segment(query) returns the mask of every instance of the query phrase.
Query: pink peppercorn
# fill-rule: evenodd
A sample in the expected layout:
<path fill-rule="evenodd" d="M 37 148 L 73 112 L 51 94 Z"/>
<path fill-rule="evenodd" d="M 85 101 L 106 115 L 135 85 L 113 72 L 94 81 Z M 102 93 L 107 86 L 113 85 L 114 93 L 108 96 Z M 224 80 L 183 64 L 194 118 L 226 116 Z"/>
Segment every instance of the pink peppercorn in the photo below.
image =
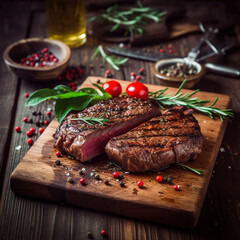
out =
<path fill-rule="evenodd" d="M 16 132 L 20 132 L 21 130 L 22 129 L 18 126 L 16 126 L 15 129 Z"/>

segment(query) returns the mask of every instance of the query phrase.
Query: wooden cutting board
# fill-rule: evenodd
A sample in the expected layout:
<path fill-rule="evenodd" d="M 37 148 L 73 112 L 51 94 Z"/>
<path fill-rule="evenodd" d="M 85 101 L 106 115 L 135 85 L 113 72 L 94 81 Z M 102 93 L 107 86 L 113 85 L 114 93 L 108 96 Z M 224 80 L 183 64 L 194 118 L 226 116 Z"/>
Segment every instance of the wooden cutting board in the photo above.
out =
<path fill-rule="evenodd" d="M 186 165 L 206 171 L 202 176 L 197 175 L 178 166 L 172 166 L 166 169 L 160 171 L 143 174 L 132 174 L 122 171 L 125 187 L 121 187 L 118 181 L 112 177 L 112 167 L 109 167 L 107 155 L 103 155 L 87 163 L 83 163 L 63 157 L 59 158 L 55 155 L 56 149 L 53 148 L 54 140 L 52 136 L 58 126 L 58 122 L 54 119 L 30 149 L 13 172 L 11 176 L 11 187 L 14 192 L 21 195 L 44 199 L 93 209 L 108 212 L 155 222 L 190 228 L 196 225 L 202 206 L 215 162 L 227 123 L 226 121 L 222 122 L 218 119 L 213 120 L 203 114 L 195 113 L 195 116 L 199 122 L 204 138 L 204 142 L 202 152 L 195 161 L 191 161 Z M 219 100 L 215 106 L 225 110 L 230 102 L 229 96 L 205 92 L 200 92 L 195 95 L 201 99 L 213 101 L 219 95 Z M 165 176 L 172 175 L 172 185 L 168 183 L 158 183 L 155 179 L 157 175 Z M 77 171 L 85 167 L 84 177 L 86 180 L 86 185 L 81 185 L 79 181 L 81 177 Z M 160 90 L 163 86 L 148 85 L 150 91 Z M 142 180 L 144 183 L 144 188 L 137 188 L 137 180 Z M 93 83 L 99 79 L 102 81 L 105 79 L 98 77 L 89 77 Z M 118 81 L 122 84 L 124 91 L 129 82 L 126 81 Z M 92 87 L 87 79 L 81 87 Z M 66 182 L 69 176 L 73 177 L 74 183 Z M 172 187 L 176 184 L 180 186 L 180 190 L 177 191 Z M 107 178 L 110 182 L 110 186 L 103 183 Z M 62 165 L 56 165 L 55 160 L 60 160 Z M 94 174 L 100 175 L 100 180 L 95 179 Z M 169 88 L 168 92 L 173 92 L 177 89 Z M 182 90 L 186 93 L 190 90 Z"/>

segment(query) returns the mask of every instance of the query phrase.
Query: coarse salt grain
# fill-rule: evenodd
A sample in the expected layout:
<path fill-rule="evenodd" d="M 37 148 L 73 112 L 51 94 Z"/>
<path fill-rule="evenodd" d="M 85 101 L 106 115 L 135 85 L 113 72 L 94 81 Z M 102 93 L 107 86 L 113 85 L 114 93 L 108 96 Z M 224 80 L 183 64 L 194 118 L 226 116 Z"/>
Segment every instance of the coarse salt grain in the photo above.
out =
<path fill-rule="evenodd" d="M 222 146 L 220 149 L 220 152 L 225 152 L 225 150 Z"/>
<path fill-rule="evenodd" d="M 16 147 L 15 146 L 15 150 L 19 150 L 18 151 L 21 149 L 21 145 L 20 145 Z"/>
<path fill-rule="evenodd" d="M 93 176 L 95 174 L 92 172 L 91 171 L 90 176 Z"/>
<path fill-rule="evenodd" d="M 205 119 L 203 122 L 204 123 L 206 123 Z"/>
<path fill-rule="evenodd" d="M 70 173 L 66 173 L 66 176 L 70 176 Z"/>
<path fill-rule="evenodd" d="M 125 174 L 129 174 L 131 172 L 125 172 Z"/>

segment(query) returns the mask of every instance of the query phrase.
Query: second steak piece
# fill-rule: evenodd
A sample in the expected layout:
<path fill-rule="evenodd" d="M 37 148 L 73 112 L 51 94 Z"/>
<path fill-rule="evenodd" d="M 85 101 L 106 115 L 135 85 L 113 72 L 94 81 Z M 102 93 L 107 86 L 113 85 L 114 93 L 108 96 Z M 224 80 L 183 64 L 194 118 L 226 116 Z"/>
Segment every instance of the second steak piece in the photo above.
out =
<path fill-rule="evenodd" d="M 162 116 L 156 117 L 147 122 L 142 124 L 123 135 L 112 138 L 106 146 L 106 152 L 110 159 L 117 163 L 125 170 L 133 172 L 142 172 L 152 170 L 157 170 L 168 166 L 174 163 L 182 163 L 188 161 L 190 158 L 195 159 L 201 151 L 203 139 L 198 122 L 194 117 L 191 110 L 184 111 L 182 108 L 177 107 L 165 111 Z"/>
<path fill-rule="evenodd" d="M 125 96 L 123 97 L 115 98 L 100 102 L 76 114 L 71 114 L 64 119 L 55 136 L 56 140 L 55 145 L 62 153 L 65 153 L 83 162 L 91 159 L 105 152 L 105 146 L 112 137 L 123 134 L 144 122 L 148 121 L 153 117 L 161 114 L 159 107 L 151 103 L 150 101 L 140 100 Z M 104 112 L 104 117 L 110 120 L 103 125 L 99 124 L 91 125 L 87 124 L 80 120 L 72 120 L 84 116 L 100 117 Z"/>

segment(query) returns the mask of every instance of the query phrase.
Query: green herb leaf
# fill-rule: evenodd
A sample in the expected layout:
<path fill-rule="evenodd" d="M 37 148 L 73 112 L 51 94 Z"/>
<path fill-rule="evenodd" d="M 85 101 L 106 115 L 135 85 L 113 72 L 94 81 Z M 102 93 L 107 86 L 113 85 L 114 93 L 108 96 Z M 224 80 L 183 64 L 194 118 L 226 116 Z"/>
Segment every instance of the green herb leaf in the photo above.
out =
<path fill-rule="evenodd" d="M 58 85 L 54 87 L 55 88 L 53 89 L 58 91 L 58 95 L 59 94 L 70 92 L 74 92 L 75 91 L 71 88 L 65 85 Z"/>
<path fill-rule="evenodd" d="M 103 48 L 100 44 L 94 51 L 93 56 L 92 54 L 92 58 L 96 57 L 98 53 L 99 54 L 100 53 L 104 60 L 110 64 L 115 70 L 120 70 L 120 65 L 121 65 L 125 64 L 128 60 L 128 58 L 118 58 L 108 55 L 104 52 Z"/>
<path fill-rule="evenodd" d="M 104 123 L 109 121 L 111 119 L 108 119 L 104 118 L 105 111 L 101 116 L 97 118 L 92 115 L 89 117 L 88 117 L 85 115 L 83 115 L 78 118 L 71 118 L 71 120 L 73 120 L 82 121 L 86 123 L 86 124 L 93 125 L 97 123 L 98 124 L 104 125 Z"/>
<path fill-rule="evenodd" d="M 44 88 L 45 89 L 41 89 L 36 91 L 30 95 L 25 104 L 25 106 L 33 106 L 38 104 L 58 94 L 58 91 L 54 89 Z"/>
<path fill-rule="evenodd" d="M 91 97 L 87 95 L 83 96 L 77 97 L 73 99 L 69 98 L 70 99 L 59 99 L 56 101 L 55 110 L 55 114 L 58 121 L 60 123 L 69 112 L 73 110 L 79 110 L 79 111 L 84 109 L 87 107 L 91 100 Z"/>
<path fill-rule="evenodd" d="M 113 26 L 110 30 L 110 32 L 116 31 L 119 27 L 122 27 L 127 30 L 125 31 L 124 36 L 130 35 L 132 37 L 136 34 L 143 34 L 143 28 L 145 24 L 146 26 L 147 21 L 145 20 L 151 20 L 157 23 L 161 22 L 162 21 L 162 17 L 168 13 L 165 11 L 160 11 L 157 9 L 149 7 L 143 7 L 141 1 L 137 1 L 137 7 L 126 8 L 116 5 L 108 7 L 105 12 L 96 17 L 91 17 L 93 18 L 88 19 L 88 21 L 96 21 L 94 20 L 105 21 Z"/>
<path fill-rule="evenodd" d="M 44 101 L 49 100 L 56 101 L 55 110 L 55 114 L 58 121 L 61 122 L 68 113 L 73 110 L 77 110 L 81 111 L 88 106 L 92 105 L 102 100 L 106 100 L 112 97 L 111 95 L 105 92 L 105 90 L 96 84 L 92 84 L 99 89 L 100 93 L 94 88 L 83 88 L 77 91 L 76 92 L 64 85 L 59 85 L 52 89 L 47 88 L 38 90 L 33 93 L 28 99 L 25 106 L 32 106 Z"/>
<path fill-rule="evenodd" d="M 164 106 L 176 106 L 174 105 L 182 106 L 187 108 L 191 108 L 195 110 L 203 113 L 208 115 L 211 119 L 215 115 L 219 116 L 222 122 L 225 118 L 229 119 L 229 117 L 233 117 L 234 115 L 232 111 L 232 109 L 228 109 L 222 110 L 218 108 L 213 107 L 216 103 L 218 99 L 217 97 L 214 102 L 208 106 L 202 106 L 210 102 L 205 100 L 201 100 L 196 97 L 195 98 L 191 98 L 194 94 L 198 92 L 200 90 L 196 90 L 191 93 L 184 94 L 180 92 L 184 86 L 186 82 L 186 80 L 185 79 L 178 89 L 175 94 L 170 93 L 166 94 L 164 93 L 168 88 L 154 92 L 150 92 L 149 95 L 149 99 L 155 101 L 159 107 L 160 106 L 163 110 Z"/>
<path fill-rule="evenodd" d="M 178 164 L 185 170 L 189 170 L 199 175 L 203 175 L 201 174 L 205 172 L 204 170 L 195 169 L 183 164 Z"/>

